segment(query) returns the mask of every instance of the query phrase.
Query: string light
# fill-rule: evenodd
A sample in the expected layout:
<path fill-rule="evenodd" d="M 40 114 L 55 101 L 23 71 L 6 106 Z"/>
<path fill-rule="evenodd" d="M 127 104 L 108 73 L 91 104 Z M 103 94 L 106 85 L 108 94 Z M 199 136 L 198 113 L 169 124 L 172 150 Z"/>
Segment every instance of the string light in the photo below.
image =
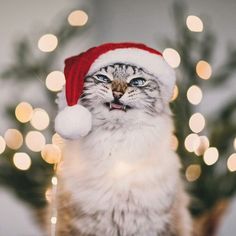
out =
<path fill-rule="evenodd" d="M 173 94 L 171 100 L 172 101 L 173 101 L 177 98 L 179 93 L 179 89 L 178 89 L 177 85 L 175 85 L 173 90 Z"/>
<path fill-rule="evenodd" d="M 203 159 L 206 165 L 212 165 L 216 163 L 219 157 L 219 153 L 217 149 L 218 148 L 213 147 L 209 147 L 204 153 Z"/>
<path fill-rule="evenodd" d="M 16 150 L 20 148 L 22 146 L 23 142 L 23 137 L 19 130 L 13 129 L 9 129 L 5 132 L 4 137 L 5 141 L 7 146 L 12 149 Z"/>
<path fill-rule="evenodd" d="M 166 48 L 163 52 L 163 56 L 166 61 L 172 68 L 176 68 L 180 65 L 181 59 L 179 54 L 175 49 L 171 48 Z"/>
<path fill-rule="evenodd" d="M 29 169 L 31 165 L 31 159 L 27 153 L 22 152 L 18 152 L 14 154 L 13 158 L 13 162 L 17 169 L 18 168 L 20 170 L 24 170 L 24 171 Z"/>
<path fill-rule="evenodd" d="M 171 138 L 171 149 L 175 151 L 177 150 L 179 143 L 177 137 L 174 135 L 172 135 Z"/>
<path fill-rule="evenodd" d="M 187 92 L 187 98 L 190 103 L 194 105 L 198 105 L 201 101 L 203 96 L 202 93 L 202 91 L 198 86 L 194 85 L 190 87 Z"/>
<path fill-rule="evenodd" d="M 192 164 L 188 166 L 185 173 L 186 179 L 190 182 L 196 181 L 200 176 L 201 174 L 201 166 L 197 164 Z"/>
<path fill-rule="evenodd" d="M 184 145 L 185 145 L 186 150 L 190 152 L 194 152 L 199 146 L 200 142 L 199 136 L 196 134 L 194 133 L 192 133 L 188 135 L 185 139 Z"/>
<path fill-rule="evenodd" d="M 58 44 L 58 40 L 56 36 L 52 34 L 46 34 L 42 36 L 41 36 L 38 42 L 38 48 L 43 52 L 51 52 L 55 50 Z"/>
<path fill-rule="evenodd" d="M 200 113 L 196 113 L 194 114 L 190 117 L 189 124 L 190 129 L 194 132 L 197 133 L 201 132 L 204 129 L 205 125 L 205 120 L 204 116 Z"/>
<path fill-rule="evenodd" d="M 45 110 L 40 108 L 35 108 L 37 109 L 34 109 L 33 115 L 31 120 L 30 122 L 31 124 L 35 129 L 42 130 L 46 129 L 48 127 L 50 119 L 49 118 L 48 114 Z"/>
<path fill-rule="evenodd" d="M 20 123 L 25 123 L 29 121 L 32 117 L 33 113 L 33 109 L 31 105 L 29 103 L 25 102 L 22 102 L 18 104 L 15 110 L 15 115 L 18 121 L 22 122 Z"/>
<path fill-rule="evenodd" d="M 43 148 L 41 152 L 41 155 L 45 162 L 49 163 L 50 164 L 56 164 L 60 162 L 61 158 L 61 152 L 60 148 L 56 145 L 52 144 L 46 144 Z"/>
<path fill-rule="evenodd" d="M 193 32 L 202 32 L 203 30 L 203 24 L 202 20 L 198 17 L 194 15 L 189 15 L 186 20 L 186 24 L 189 30 Z"/>
<path fill-rule="evenodd" d="M 56 231 L 57 215 L 57 200 L 56 202 L 57 187 L 58 181 L 56 176 L 54 175 L 51 180 L 52 184 L 52 188 L 51 203 L 51 220 L 50 218 L 51 225 L 51 236 L 56 236 Z M 56 169 L 55 167 L 55 171 L 56 173 Z"/>
<path fill-rule="evenodd" d="M 194 150 L 196 151 L 194 151 L 196 155 L 201 156 L 199 155 L 203 155 L 207 148 L 209 148 L 209 139 L 205 136 L 199 136 L 199 140 L 200 140 L 199 146 Z"/>
<path fill-rule="evenodd" d="M 5 151 L 6 145 L 6 143 L 3 137 L 1 135 L 0 137 L 0 154 L 1 154 Z"/>
<path fill-rule="evenodd" d="M 198 62 L 196 66 L 196 72 L 198 76 L 202 79 L 207 80 L 211 77 L 212 73 L 212 69 L 209 63 L 203 60 L 202 60 Z"/>
<path fill-rule="evenodd" d="M 63 73 L 60 71 L 54 71 L 50 73 L 49 73 L 46 79 L 46 87 L 51 91 L 56 92 L 61 91 L 63 87 L 65 84 L 65 78 L 64 73 Z"/>
<path fill-rule="evenodd" d="M 26 136 L 25 140 L 27 147 L 31 150 L 35 152 L 38 152 L 42 150 L 45 145 L 46 141 L 45 138 L 42 133 L 41 133 L 37 131 L 30 131 Z"/>
<path fill-rule="evenodd" d="M 87 23 L 88 19 L 88 17 L 87 13 L 81 10 L 77 10 L 72 12 L 71 12 L 68 17 L 68 21 L 71 26 L 83 26 Z"/>
<path fill-rule="evenodd" d="M 52 189 L 50 188 L 48 188 L 45 193 L 45 198 L 47 201 L 47 202 L 51 203 L 52 201 Z"/>
<path fill-rule="evenodd" d="M 227 166 L 229 170 L 229 171 L 233 172 L 236 171 L 236 153 L 234 153 L 231 155 L 230 156 L 227 161 Z"/>
<path fill-rule="evenodd" d="M 236 149 L 236 139 L 235 137 L 233 144 L 235 151 Z"/>

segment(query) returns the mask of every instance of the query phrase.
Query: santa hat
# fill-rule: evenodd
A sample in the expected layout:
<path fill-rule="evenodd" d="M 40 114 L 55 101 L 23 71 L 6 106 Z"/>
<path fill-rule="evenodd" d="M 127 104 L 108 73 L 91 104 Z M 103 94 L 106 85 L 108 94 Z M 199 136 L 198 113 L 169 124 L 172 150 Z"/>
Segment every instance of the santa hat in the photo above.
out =
<path fill-rule="evenodd" d="M 72 57 L 65 60 L 65 67 L 64 72 L 66 80 L 66 88 L 65 93 L 68 107 L 67 105 L 62 111 L 60 111 L 55 120 L 55 130 L 63 137 L 69 139 L 77 139 L 88 134 L 92 127 L 92 117 L 90 112 L 84 107 L 78 104 L 80 96 L 83 92 L 84 80 L 86 76 L 94 73 L 102 67 L 116 63 L 121 63 L 133 65 L 142 68 L 146 71 L 155 76 L 164 86 L 169 99 L 171 96 L 175 81 L 175 75 L 173 70 L 164 60 L 160 52 L 143 44 L 135 43 L 107 43 L 102 45 L 92 48 L 87 51 Z"/>

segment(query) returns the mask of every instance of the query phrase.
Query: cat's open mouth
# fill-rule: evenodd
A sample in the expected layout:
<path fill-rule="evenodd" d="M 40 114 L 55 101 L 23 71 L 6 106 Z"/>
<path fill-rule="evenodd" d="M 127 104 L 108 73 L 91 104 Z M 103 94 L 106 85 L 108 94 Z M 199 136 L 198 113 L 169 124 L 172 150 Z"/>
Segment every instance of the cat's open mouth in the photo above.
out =
<path fill-rule="evenodd" d="M 104 104 L 109 108 L 110 112 L 112 110 L 118 110 L 125 111 L 126 113 L 127 109 L 130 109 L 130 106 L 124 104 L 118 101 L 111 101 L 113 102 L 108 102 Z"/>

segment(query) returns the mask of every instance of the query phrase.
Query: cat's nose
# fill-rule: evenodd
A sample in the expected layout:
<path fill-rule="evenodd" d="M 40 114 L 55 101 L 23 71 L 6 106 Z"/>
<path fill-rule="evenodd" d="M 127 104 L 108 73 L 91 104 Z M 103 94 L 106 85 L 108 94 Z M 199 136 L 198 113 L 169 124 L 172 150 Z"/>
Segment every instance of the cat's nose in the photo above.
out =
<path fill-rule="evenodd" d="M 116 99 L 120 99 L 123 95 L 123 93 L 122 92 L 114 91 L 113 92 L 113 97 Z"/>

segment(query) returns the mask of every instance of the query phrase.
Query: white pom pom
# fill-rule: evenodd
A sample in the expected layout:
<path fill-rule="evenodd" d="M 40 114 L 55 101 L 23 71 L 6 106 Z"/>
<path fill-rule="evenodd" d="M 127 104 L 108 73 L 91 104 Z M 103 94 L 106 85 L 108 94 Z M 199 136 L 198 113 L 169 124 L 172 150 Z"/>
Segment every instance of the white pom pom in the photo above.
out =
<path fill-rule="evenodd" d="M 60 111 L 56 117 L 55 122 L 55 128 L 56 132 L 64 138 L 69 139 L 77 139 L 79 138 L 87 135 L 91 129 L 92 125 L 92 118 L 91 114 L 89 110 L 82 106 L 77 104 L 77 105 L 65 107 L 62 111 Z"/>

